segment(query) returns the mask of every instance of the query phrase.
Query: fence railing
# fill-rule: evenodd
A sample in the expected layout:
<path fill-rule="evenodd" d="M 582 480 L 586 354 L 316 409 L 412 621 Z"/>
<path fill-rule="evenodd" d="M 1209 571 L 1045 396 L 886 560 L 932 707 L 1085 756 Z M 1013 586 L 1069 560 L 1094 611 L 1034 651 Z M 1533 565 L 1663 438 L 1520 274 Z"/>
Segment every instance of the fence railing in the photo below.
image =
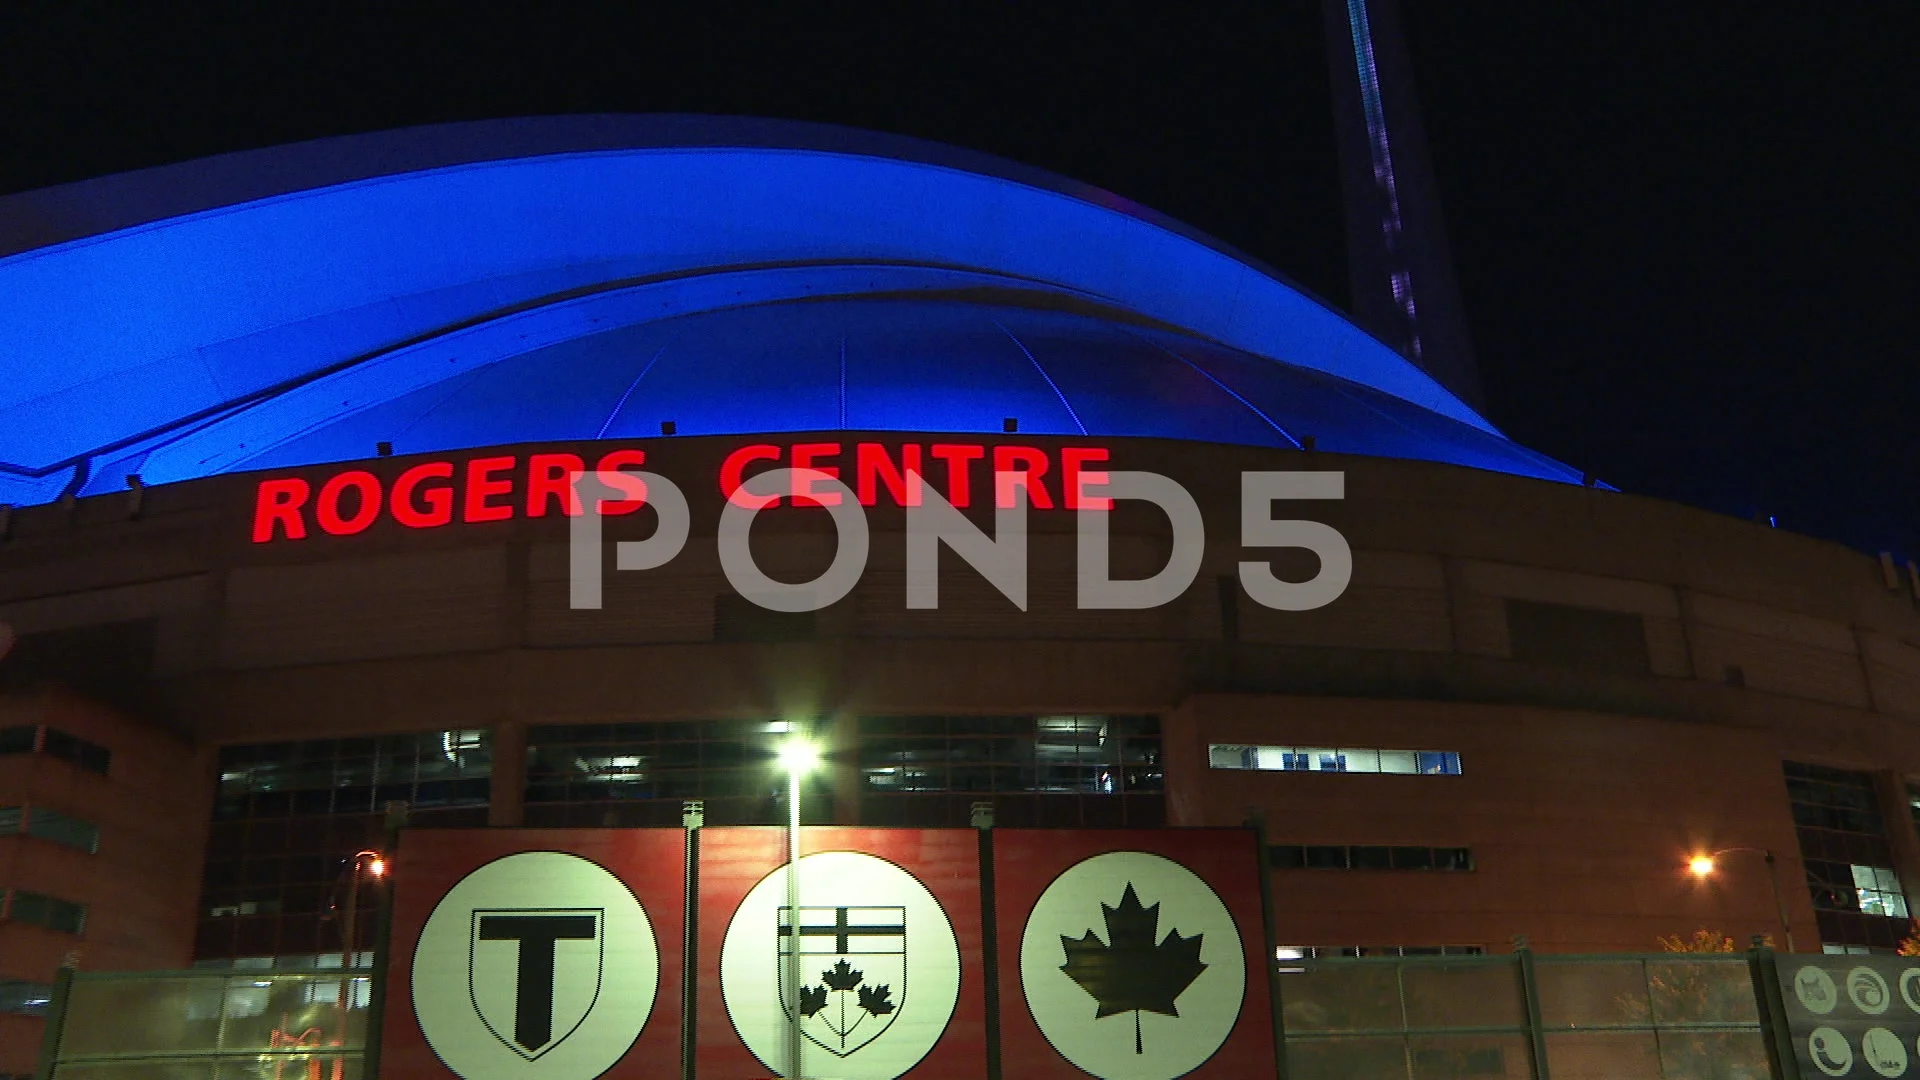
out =
<path fill-rule="evenodd" d="M 1284 962 L 1281 983 L 1288 1080 L 1466 1080 L 1767 1080 L 1776 1076 L 1768 1051 L 1771 1033 L 1755 988 L 1753 959 L 1745 953 L 1571 956 L 1537 955 L 1523 950 L 1505 955 L 1301 960 Z"/>
<path fill-rule="evenodd" d="M 362 1080 L 373 986 L 370 972 L 333 970 L 200 971 L 61 974 L 53 1003 L 49 1035 L 39 1074 L 42 1080 L 142 1080 L 157 1076 L 172 1080 Z"/>

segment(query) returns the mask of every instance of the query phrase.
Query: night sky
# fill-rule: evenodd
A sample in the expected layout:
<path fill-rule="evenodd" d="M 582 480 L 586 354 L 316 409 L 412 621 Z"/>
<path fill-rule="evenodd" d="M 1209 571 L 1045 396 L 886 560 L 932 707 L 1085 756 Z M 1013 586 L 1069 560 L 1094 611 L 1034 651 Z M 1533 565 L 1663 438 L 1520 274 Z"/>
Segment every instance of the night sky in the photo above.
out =
<path fill-rule="evenodd" d="M 1853 544 L 1920 557 L 1920 221 L 1913 168 L 1920 159 L 1920 6 L 1905 1 L 1510 3 L 1402 0 L 1424 120 L 1493 420 L 1515 438 L 1629 491 L 1672 498 Z M 0 193 L 301 139 L 452 120 L 569 112 L 735 113 L 831 122 L 928 138 L 1000 155 L 1112 190 L 1208 231 L 1339 306 L 1347 288 L 1319 3 L 1162 4 L 648 5 L 66 3 L 0 3 Z"/>

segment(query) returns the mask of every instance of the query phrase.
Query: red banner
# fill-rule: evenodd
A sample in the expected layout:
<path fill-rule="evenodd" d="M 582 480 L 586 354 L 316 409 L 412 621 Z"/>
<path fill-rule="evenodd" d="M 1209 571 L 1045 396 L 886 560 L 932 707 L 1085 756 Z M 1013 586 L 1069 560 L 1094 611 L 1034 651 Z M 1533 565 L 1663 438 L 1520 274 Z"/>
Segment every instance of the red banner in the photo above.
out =
<path fill-rule="evenodd" d="M 778 828 L 717 828 L 701 830 L 699 866 L 697 1074 L 704 1080 L 759 1080 L 789 1071 L 797 1041 L 802 1075 L 861 1080 L 885 1080 L 909 1072 L 917 1080 L 979 1080 L 986 1072 L 979 840 L 975 831 L 810 827 L 805 830 L 794 897 L 787 890 L 785 831 Z"/>
<path fill-rule="evenodd" d="M 1093 1077 L 1164 1080 L 1183 1076 L 1242 1080 L 1275 1074 L 1264 924 L 1253 832 L 1237 829 L 1058 831 L 1006 829 L 993 832 L 998 949 L 1001 1053 L 1004 1080 Z"/>
<path fill-rule="evenodd" d="M 675 1074 L 680 1054 L 686 834 L 679 830 L 407 830 L 393 863 L 394 901 L 381 1070 L 384 1075 L 414 1078 L 574 1076 L 637 1080 Z"/>

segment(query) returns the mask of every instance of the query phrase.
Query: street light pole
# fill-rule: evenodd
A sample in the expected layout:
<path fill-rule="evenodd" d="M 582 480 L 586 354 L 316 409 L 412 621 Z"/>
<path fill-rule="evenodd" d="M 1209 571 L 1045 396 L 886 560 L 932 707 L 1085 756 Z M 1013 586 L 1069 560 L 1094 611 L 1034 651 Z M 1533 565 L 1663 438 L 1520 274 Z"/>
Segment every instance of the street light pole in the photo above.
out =
<path fill-rule="evenodd" d="M 1796 951 L 1787 908 L 1779 882 L 1777 857 L 1770 849 L 1753 847 L 1729 847 L 1689 858 L 1689 869 L 1698 877 L 1703 879 L 1715 872 L 1718 858 L 1722 855 L 1741 852 L 1762 854 L 1768 870 L 1771 893 L 1782 928 L 1786 951 L 1790 953 Z"/>
<path fill-rule="evenodd" d="M 800 1007 L 800 971 L 801 919 L 798 865 L 800 858 L 800 813 L 802 778 L 820 763 L 819 749 L 801 736 L 793 736 L 779 748 L 779 759 L 788 775 L 788 818 L 785 886 L 788 923 L 785 939 L 786 955 L 782 970 L 785 1009 L 789 1017 L 787 1078 L 798 1080 L 803 1076 L 802 1049 L 804 1040 Z"/>

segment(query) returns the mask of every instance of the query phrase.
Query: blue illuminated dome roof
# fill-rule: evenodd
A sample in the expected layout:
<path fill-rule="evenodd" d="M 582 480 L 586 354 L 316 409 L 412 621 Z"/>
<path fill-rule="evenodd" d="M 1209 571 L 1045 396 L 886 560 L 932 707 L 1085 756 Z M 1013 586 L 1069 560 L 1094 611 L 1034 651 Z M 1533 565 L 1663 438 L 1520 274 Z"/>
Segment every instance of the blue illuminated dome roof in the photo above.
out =
<path fill-rule="evenodd" d="M 382 440 L 402 454 L 526 442 L 658 436 L 668 420 L 679 436 L 846 429 L 996 433 L 1013 417 L 1021 433 L 1155 437 L 1285 447 L 1442 461 L 1532 477 L 1577 481 L 1578 473 L 1514 443 L 1420 370 L 1269 270 L 1180 225 L 1108 193 L 948 147 L 811 125 L 689 117 L 577 117 L 464 124 L 345 138 L 227 156 L 0 198 L 0 503 L 29 504 L 122 487 L 128 473 L 152 485 L 230 472 L 366 458 Z"/>

